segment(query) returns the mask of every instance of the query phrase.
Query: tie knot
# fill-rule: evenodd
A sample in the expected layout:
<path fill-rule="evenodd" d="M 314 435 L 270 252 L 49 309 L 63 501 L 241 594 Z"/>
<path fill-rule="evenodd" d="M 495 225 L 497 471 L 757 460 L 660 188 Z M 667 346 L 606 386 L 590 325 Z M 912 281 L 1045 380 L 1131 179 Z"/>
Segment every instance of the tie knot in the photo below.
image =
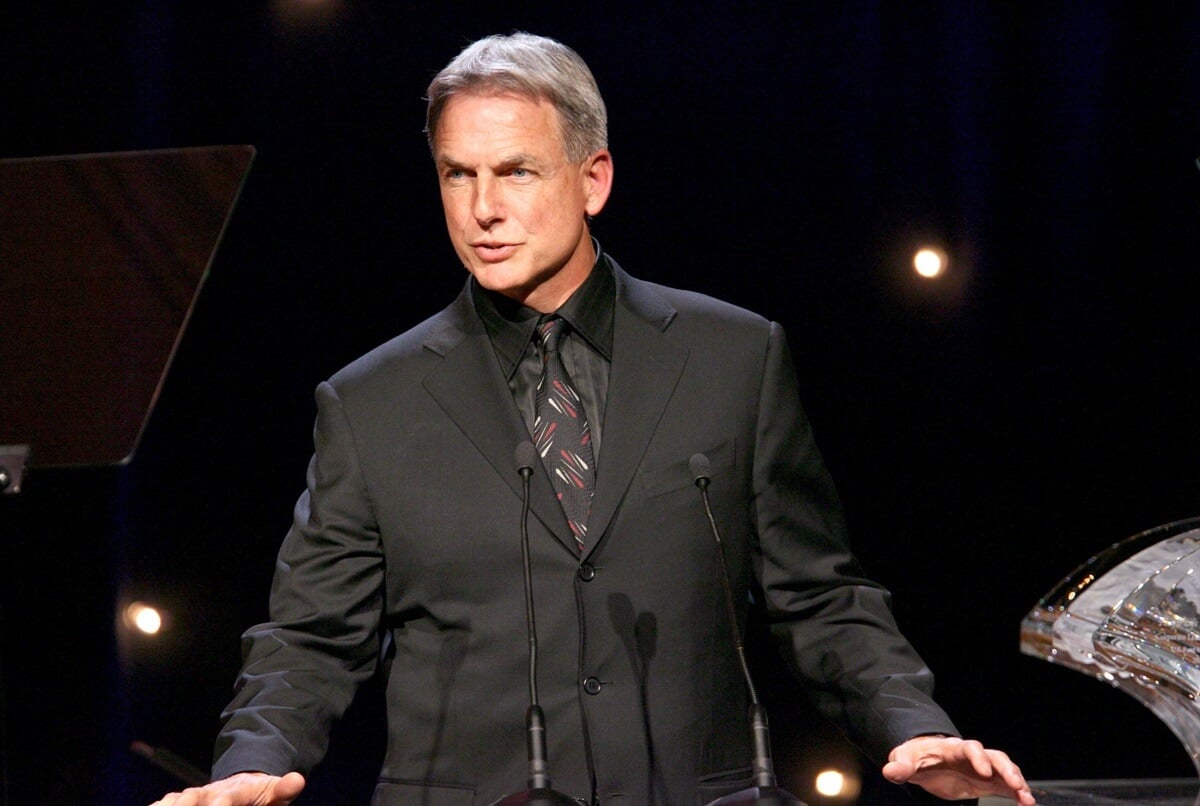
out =
<path fill-rule="evenodd" d="M 538 333 L 544 351 L 552 352 L 557 351 L 559 342 L 569 325 L 561 316 L 553 315 L 540 322 L 538 326 Z"/>

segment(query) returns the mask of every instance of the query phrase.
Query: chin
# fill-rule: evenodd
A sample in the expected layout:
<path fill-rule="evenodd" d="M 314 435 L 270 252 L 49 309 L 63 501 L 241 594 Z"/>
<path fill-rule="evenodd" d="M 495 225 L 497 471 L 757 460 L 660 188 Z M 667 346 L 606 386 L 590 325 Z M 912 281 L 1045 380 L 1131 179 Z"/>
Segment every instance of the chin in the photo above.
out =
<path fill-rule="evenodd" d="M 516 278 L 509 276 L 505 273 L 488 267 L 478 268 L 473 268 L 468 269 L 483 288 L 495 292 L 504 293 L 519 286 Z"/>
<path fill-rule="evenodd" d="M 492 291 L 505 294 L 514 293 L 538 284 L 530 271 L 501 264 L 468 265 L 468 270 L 476 279 L 482 287 Z"/>

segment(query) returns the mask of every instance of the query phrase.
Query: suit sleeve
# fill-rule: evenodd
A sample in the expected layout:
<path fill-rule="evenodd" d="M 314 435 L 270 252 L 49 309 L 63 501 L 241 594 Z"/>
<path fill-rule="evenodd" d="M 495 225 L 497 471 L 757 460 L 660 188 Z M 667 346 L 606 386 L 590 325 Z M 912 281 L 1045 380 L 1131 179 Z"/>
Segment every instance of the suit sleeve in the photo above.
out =
<path fill-rule="evenodd" d="M 771 632 L 791 669 L 805 685 L 820 711 L 841 727 L 873 759 L 882 763 L 892 748 L 914 736 L 933 733 L 958 734 L 949 717 L 932 701 L 933 675 L 898 629 L 890 610 L 890 593 L 866 577 L 849 547 L 840 502 L 814 442 L 811 429 L 800 404 L 795 373 L 782 329 L 772 322 L 760 396 L 753 473 L 758 544 L 756 571 Z"/>
<path fill-rule="evenodd" d="M 250 769 L 279 775 L 292 770 L 308 773 L 325 754 L 330 726 L 348 707 L 359 684 L 373 674 L 379 650 L 379 627 L 383 596 L 383 562 L 375 516 L 355 448 L 354 434 L 335 390 L 328 384 L 320 384 L 316 393 L 318 412 L 314 433 L 315 451 L 308 470 L 307 489 L 296 503 L 293 524 L 279 551 L 270 599 L 270 621 L 251 628 L 243 635 L 243 665 L 217 741 L 214 779 Z"/>

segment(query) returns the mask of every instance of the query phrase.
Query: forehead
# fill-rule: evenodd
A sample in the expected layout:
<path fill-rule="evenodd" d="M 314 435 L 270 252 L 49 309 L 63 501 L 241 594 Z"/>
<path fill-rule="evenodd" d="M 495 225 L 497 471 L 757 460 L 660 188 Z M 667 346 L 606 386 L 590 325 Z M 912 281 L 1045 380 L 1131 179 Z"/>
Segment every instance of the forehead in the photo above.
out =
<path fill-rule="evenodd" d="M 556 108 L 546 99 L 506 92 L 502 93 L 463 93 L 454 96 L 447 101 L 437 123 L 435 146 L 438 159 L 455 157 L 464 152 L 516 150 L 561 153 L 563 149 L 561 118 Z"/>

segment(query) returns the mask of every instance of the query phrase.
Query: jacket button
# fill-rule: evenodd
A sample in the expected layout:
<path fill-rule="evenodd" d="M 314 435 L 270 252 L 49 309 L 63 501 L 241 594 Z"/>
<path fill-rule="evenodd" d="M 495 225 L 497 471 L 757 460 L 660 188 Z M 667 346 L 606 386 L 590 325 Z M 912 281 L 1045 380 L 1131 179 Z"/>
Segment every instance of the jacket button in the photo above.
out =
<path fill-rule="evenodd" d="M 598 678 L 594 677 L 587 677 L 583 684 L 585 692 L 590 695 L 596 695 L 600 693 L 602 685 Z"/>
<path fill-rule="evenodd" d="M 577 574 L 580 579 L 585 582 L 590 582 L 595 578 L 596 574 L 595 568 L 589 564 L 585 563 L 578 568 Z"/>

